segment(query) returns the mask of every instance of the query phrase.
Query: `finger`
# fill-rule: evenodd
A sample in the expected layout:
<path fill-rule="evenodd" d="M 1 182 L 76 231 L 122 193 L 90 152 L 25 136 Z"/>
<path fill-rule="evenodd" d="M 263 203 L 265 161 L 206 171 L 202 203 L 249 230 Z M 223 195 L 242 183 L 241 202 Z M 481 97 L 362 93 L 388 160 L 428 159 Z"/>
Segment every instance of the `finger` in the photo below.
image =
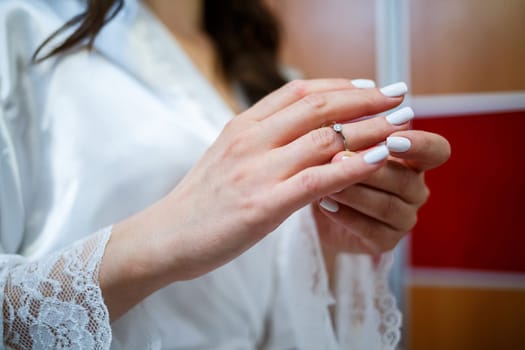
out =
<path fill-rule="evenodd" d="M 353 235 L 361 238 L 361 242 L 367 246 L 372 254 L 379 254 L 393 249 L 406 232 L 402 231 L 396 231 L 389 226 L 350 207 L 341 206 L 337 212 L 330 212 L 321 207 L 321 211 L 332 221 L 346 228 L 345 237 L 340 237 L 339 239 L 341 246 L 344 250 L 351 251 L 352 247 L 347 245 L 345 238 L 349 238 Z"/>
<path fill-rule="evenodd" d="M 255 104 L 252 108 L 241 114 L 241 116 L 245 116 L 253 120 L 262 120 L 293 103 L 310 94 L 315 93 L 340 90 L 349 89 L 349 90 L 368 87 L 372 88 L 376 86 L 372 80 L 361 79 L 357 80 L 337 79 L 316 79 L 314 80 L 294 80 L 268 95 Z"/>
<path fill-rule="evenodd" d="M 419 206 L 426 201 L 429 195 L 429 191 L 425 183 L 423 173 L 414 170 L 399 162 L 389 160 L 383 167 L 360 183 L 371 188 L 397 196 L 403 201 L 409 204 L 413 204 Z"/>
<path fill-rule="evenodd" d="M 408 129 L 410 125 L 409 123 L 414 117 L 414 112 L 411 107 L 404 107 L 386 116 L 376 117 L 351 123 L 347 123 L 343 125 L 343 134 L 349 149 L 354 151 L 366 148 L 385 140 L 387 137 L 396 131 L 400 131 Z"/>
<path fill-rule="evenodd" d="M 307 168 L 303 170 L 277 185 L 276 190 L 276 201 L 279 197 L 283 202 L 283 206 L 297 209 L 306 205 L 322 197 L 358 182 L 361 181 L 382 166 L 384 161 L 388 156 L 388 149 L 383 145 L 353 157 L 348 158 L 348 160 L 335 163 L 326 164 Z"/>
<path fill-rule="evenodd" d="M 424 181 L 424 173 L 412 169 L 408 167 L 403 163 L 391 160 L 391 156 L 384 166 L 359 183 L 372 189 L 396 196 L 401 200 L 411 205 L 421 206 L 428 198 L 430 192 Z M 344 158 L 352 156 L 356 154 L 352 152 L 340 152 L 333 157 L 332 162 L 339 162 Z"/>
<path fill-rule="evenodd" d="M 288 143 L 312 130 L 330 122 L 341 120 L 347 121 L 368 115 L 380 113 L 396 106 L 402 102 L 403 97 L 387 97 L 375 89 L 359 90 L 342 90 L 311 94 L 283 109 L 261 122 L 260 127 L 264 138 L 275 145 L 282 145 Z"/>
<path fill-rule="evenodd" d="M 415 225 L 417 218 L 416 216 L 417 208 L 400 199 L 398 196 L 359 184 L 357 184 L 346 188 L 342 191 L 332 195 L 330 197 L 341 205 L 348 206 L 358 211 L 367 216 L 377 220 L 397 231 L 407 231 Z"/>
<path fill-rule="evenodd" d="M 329 127 L 322 127 L 324 128 L 315 129 L 286 145 L 273 150 L 275 160 L 276 168 L 281 169 L 286 169 L 282 176 L 287 177 L 294 173 L 309 166 L 318 165 L 328 162 L 338 152 L 345 148 L 342 137 Z M 349 149 L 357 150 L 371 147 L 385 140 L 386 137 L 396 130 L 402 130 L 409 127 L 408 121 L 413 118 L 414 114 L 410 107 L 406 107 L 385 117 L 376 117 L 343 125 L 343 132 L 344 138 Z M 395 118 L 390 118 L 393 114 Z"/>
<path fill-rule="evenodd" d="M 437 134 L 419 130 L 407 130 L 393 133 L 387 140 L 387 145 L 392 153 L 396 158 L 404 159 L 409 166 L 418 171 L 425 171 L 439 166 L 448 160 L 450 156 L 451 150 L 449 142 L 443 137 Z"/>
<path fill-rule="evenodd" d="M 306 168 L 318 165 L 329 163 L 334 154 L 345 148 L 341 138 L 331 127 L 323 127 L 312 131 L 288 144 L 271 150 L 270 155 L 275 169 L 282 169 L 282 173 L 279 174 L 279 178 L 286 179 Z"/>

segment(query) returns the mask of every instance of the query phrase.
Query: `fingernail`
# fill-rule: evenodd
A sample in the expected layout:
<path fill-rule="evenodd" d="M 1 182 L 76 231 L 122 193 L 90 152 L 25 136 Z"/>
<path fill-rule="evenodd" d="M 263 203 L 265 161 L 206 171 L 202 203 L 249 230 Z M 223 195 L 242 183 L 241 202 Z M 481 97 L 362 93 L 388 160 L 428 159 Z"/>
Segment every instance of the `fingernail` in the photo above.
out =
<path fill-rule="evenodd" d="M 380 89 L 381 93 L 388 97 L 398 97 L 403 95 L 407 93 L 408 89 L 407 85 L 403 82 L 399 82 L 384 87 Z"/>
<path fill-rule="evenodd" d="M 341 160 L 345 160 L 349 159 L 357 153 L 350 151 L 346 151 L 345 154 L 344 153 L 341 157 Z"/>
<path fill-rule="evenodd" d="M 386 119 L 390 124 L 395 125 L 401 125 L 414 118 L 415 114 L 412 108 L 410 107 L 404 107 L 390 114 L 386 117 Z"/>
<path fill-rule="evenodd" d="M 388 157 L 389 153 L 389 151 L 386 145 L 382 145 L 374 148 L 366 153 L 363 158 L 365 162 L 369 164 L 373 164 L 383 160 L 384 159 Z"/>
<path fill-rule="evenodd" d="M 365 79 L 353 79 L 355 80 L 351 80 L 352 85 L 357 88 L 360 89 L 364 89 L 375 88 L 375 83 L 373 80 Z"/>
<path fill-rule="evenodd" d="M 338 203 L 328 198 L 323 198 L 320 202 L 320 206 L 327 211 L 334 213 L 338 211 L 339 209 L 339 207 Z"/>
<path fill-rule="evenodd" d="M 411 146 L 411 142 L 408 138 L 392 136 L 393 137 L 388 137 L 386 140 L 386 144 L 389 150 L 393 152 L 405 152 L 409 150 Z"/>

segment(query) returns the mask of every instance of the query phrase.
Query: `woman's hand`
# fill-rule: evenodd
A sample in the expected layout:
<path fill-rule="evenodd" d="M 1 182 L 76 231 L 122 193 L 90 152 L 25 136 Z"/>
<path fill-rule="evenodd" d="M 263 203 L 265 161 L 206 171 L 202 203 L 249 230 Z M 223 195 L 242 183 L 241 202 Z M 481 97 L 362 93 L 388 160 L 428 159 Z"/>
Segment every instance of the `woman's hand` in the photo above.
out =
<path fill-rule="evenodd" d="M 393 249 L 402 237 L 416 225 L 418 209 L 426 202 L 430 192 L 424 181 L 424 172 L 443 164 L 450 157 L 450 147 L 447 141 L 439 135 L 417 130 L 410 130 L 393 133 L 386 141 L 393 155 L 385 166 L 360 183 L 349 187 L 324 199 L 319 206 L 314 206 L 314 213 L 322 242 L 327 247 L 326 251 L 342 251 L 358 253 L 378 254 Z M 345 153 L 340 153 L 334 157 L 333 162 L 340 162 Z"/>
<path fill-rule="evenodd" d="M 356 89 L 348 80 L 329 80 L 295 81 L 268 96 L 230 122 L 207 152 L 170 194 L 151 207 L 115 226 L 101 268 L 101 284 L 113 318 L 152 292 L 173 281 L 197 277 L 233 259 L 264 237 L 296 210 L 323 197 L 366 179 L 385 164 L 388 152 L 384 146 L 356 156 L 344 162 L 329 162 L 344 147 L 340 135 L 329 127 L 319 127 L 333 121 L 353 120 L 365 116 L 383 112 L 400 104 L 407 85 L 401 84 L 385 89 Z M 364 120 L 345 127 L 363 147 L 381 143 L 391 132 L 407 128 L 394 125 L 386 121 Z"/>

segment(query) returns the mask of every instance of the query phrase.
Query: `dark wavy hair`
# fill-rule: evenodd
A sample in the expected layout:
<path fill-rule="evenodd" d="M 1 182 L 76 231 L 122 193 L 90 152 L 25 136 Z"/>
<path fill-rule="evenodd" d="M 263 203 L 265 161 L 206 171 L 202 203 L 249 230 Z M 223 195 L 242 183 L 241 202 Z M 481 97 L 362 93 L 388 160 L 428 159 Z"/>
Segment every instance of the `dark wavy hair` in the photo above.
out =
<path fill-rule="evenodd" d="M 204 0 L 203 28 L 211 38 L 218 53 L 220 69 L 226 79 L 230 83 L 238 83 L 242 88 L 250 102 L 254 103 L 265 95 L 283 85 L 285 81 L 279 70 L 278 59 L 280 32 L 277 20 L 261 0 Z M 87 0 L 87 6 L 85 11 L 71 19 L 58 29 L 39 46 L 32 57 L 33 62 L 40 62 L 50 57 L 65 53 L 73 49 L 81 48 L 92 49 L 96 38 L 106 23 L 110 21 L 120 12 L 124 5 L 124 0 Z M 43 56 L 39 57 L 43 49 L 47 45 L 60 34 L 71 28 L 75 28 L 72 34 L 56 47 Z"/>

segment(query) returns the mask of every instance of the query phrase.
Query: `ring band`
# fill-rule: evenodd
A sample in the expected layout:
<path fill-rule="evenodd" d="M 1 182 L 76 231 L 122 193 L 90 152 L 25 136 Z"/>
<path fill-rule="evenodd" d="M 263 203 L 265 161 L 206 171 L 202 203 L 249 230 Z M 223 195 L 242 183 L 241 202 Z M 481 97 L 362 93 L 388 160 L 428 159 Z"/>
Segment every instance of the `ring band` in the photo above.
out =
<path fill-rule="evenodd" d="M 339 134 L 343 142 L 345 150 L 348 151 L 350 151 L 345 137 L 343 133 L 343 125 L 339 123 L 335 123 L 332 125 L 332 129 L 338 134 Z"/>

